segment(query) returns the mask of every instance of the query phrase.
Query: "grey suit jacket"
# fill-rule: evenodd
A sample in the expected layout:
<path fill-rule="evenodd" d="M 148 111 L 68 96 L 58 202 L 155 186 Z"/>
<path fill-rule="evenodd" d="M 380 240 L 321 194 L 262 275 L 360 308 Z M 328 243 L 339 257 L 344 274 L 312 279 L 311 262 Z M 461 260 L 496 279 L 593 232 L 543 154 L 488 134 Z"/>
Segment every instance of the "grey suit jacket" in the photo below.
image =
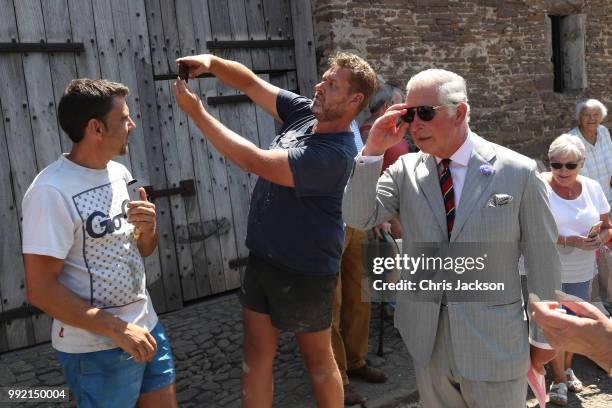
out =
<path fill-rule="evenodd" d="M 518 262 L 520 255 L 524 255 L 529 291 L 538 294 L 541 299 L 554 299 L 554 290 L 560 288 L 560 263 L 556 247 L 557 229 L 549 207 L 545 186 L 536 174 L 536 165 L 533 160 L 469 133 L 474 143 L 449 245 L 477 242 L 498 246 L 493 264 L 497 276 L 503 276 L 509 284 L 500 299 L 484 302 L 454 302 L 449 298 L 448 309 L 452 340 L 458 368 L 465 378 L 478 381 L 503 381 L 526 375 L 529 364 L 529 350 L 528 331 L 534 341 L 546 343 L 546 339 L 534 323 L 529 331 L 523 307 Z M 416 257 L 415 247 L 423 243 L 448 242 L 444 207 L 434 156 L 420 152 L 404 155 L 379 178 L 382 162 L 368 164 L 357 162 L 346 188 L 343 201 L 343 218 L 348 225 L 361 229 L 367 229 L 399 215 L 403 230 L 403 253 Z M 397 293 L 395 323 L 416 364 L 421 367 L 429 362 L 435 342 L 442 292 L 437 293 L 434 301 L 418 301 L 410 290 Z M 494 194 L 505 194 L 513 197 L 512 201 L 501 206 L 492 207 L 487 204 Z M 483 165 L 494 170 L 489 174 L 479 168 Z"/>

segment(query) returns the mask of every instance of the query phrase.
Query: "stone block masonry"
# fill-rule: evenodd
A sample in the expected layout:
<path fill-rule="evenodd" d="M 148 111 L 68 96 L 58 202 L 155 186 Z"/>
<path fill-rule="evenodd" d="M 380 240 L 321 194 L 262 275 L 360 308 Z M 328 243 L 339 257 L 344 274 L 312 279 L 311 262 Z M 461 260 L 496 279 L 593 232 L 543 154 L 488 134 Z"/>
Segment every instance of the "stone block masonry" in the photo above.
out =
<path fill-rule="evenodd" d="M 433 67 L 448 69 L 464 76 L 468 84 L 468 94 L 472 108 L 471 128 L 486 138 L 533 157 L 543 158 L 552 139 L 577 125 L 574 116 L 574 102 L 588 96 L 601 100 L 608 108 L 612 108 L 612 24 L 612 2 L 608 0 L 337 0 L 312 0 L 318 65 L 321 72 L 328 55 L 340 50 L 354 52 L 367 59 L 386 80 L 404 87 L 409 77 L 421 70 Z M 549 15 L 565 15 L 585 13 L 585 52 L 587 84 L 585 89 L 555 93 L 553 89 L 554 80 Z M 612 127 L 610 115 L 603 124 Z"/>

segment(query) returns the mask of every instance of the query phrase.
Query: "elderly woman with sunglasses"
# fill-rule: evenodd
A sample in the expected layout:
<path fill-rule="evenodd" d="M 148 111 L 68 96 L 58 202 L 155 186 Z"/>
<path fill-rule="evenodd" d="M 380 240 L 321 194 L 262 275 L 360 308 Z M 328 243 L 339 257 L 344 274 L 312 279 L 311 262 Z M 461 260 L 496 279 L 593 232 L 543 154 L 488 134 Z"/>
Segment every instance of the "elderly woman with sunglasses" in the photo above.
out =
<path fill-rule="evenodd" d="M 550 206 L 557 225 L 559 234 L 557 242 L 560 254 L 562 287 L 563 291 L 583 299 L 588 299 L 591 281 L 595 273 L 595 250 L 610 240 L 612 232 L 609 217 L 610 206 L 599 183 L 587 177 L 578 175 L 584 165 L 585 145 L 577 138 L 568 134 L 563 134 L 554 140 L 550 146 L 548 155 L 552 172 L 543 173 L 541 177 L 546 181 Z M 551 363 L 553 378 L 549 394 L 551 402 L 560 405 L 567 405 L 567 389 L 578 393 L 582 388 L 582 383 L 576 378 L 571 367 L 572 353 L 560 351 Z"/>

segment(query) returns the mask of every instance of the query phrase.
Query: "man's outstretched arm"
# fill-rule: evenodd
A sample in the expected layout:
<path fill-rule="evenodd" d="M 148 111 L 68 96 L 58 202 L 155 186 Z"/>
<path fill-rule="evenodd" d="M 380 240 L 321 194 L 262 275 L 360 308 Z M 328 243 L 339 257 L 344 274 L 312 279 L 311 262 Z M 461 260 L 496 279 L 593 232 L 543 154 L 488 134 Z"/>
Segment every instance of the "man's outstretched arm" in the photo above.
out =
<path fill-rule="evenodd" d="M 254 102 L 275 118 L 278 122 L 283 122 L 279 116 L 276 107 L 276 99 L 279 92 L 279 88 L 267 82 L 260 78 L 248 68 L 237 62 L 225 59 L 209 54 L 185 57 L 177 59 L 177 63 L 186 65 L 189 69 L 189 77 L 194 78 L 205 73 L 211 73 L 225 84 L 243 92 Z"/>
<path fill-rule="evenodd" d="M 253 173 L 274 183 L 289 187 L 294 187 L 293 175 L 289 165 L 288 151 L 283 149 L 264 150 L 234 132 L 225 126 L 205 110 L 199 98 L 186 87 L 185 82 L 179 79 L 173 85 L 173 89 L 177 102 L 182 110 L 190 117 L 206 137 L 224 157 L 228 159 L 247 172 Z"/>
<path fill-rule="evenodd" d="M 557 302 L 548 302 L 540 301 L 539 297 L 533 294 L 529 295 L 532 317 L 540 326 L 553 347 L 558 350 L 573 352 L 585 355 L 592 359 L 610 375 L 612 375 L 612 321 L 593 305 L 578 298 L 571 299 L 566 293 L 558 292 L 557 297 L 561 299 L 568 298 Z M 566 314 L 564 310 L 559 310 L 560 304 L 572 310 L 576 315 L 574 316 Z"/>

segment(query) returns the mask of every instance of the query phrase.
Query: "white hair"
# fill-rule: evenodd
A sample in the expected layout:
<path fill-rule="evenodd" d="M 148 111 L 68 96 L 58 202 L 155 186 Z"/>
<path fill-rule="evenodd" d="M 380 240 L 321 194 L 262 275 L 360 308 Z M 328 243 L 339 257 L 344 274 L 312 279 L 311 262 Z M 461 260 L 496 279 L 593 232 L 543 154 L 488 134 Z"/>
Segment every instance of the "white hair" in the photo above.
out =
<path fill-rule="evenodd" d="M 577 102 L 575 108 L 575 116 L 577 121 L 580 121 L 580 114 L 584 108 L 590 108 L 588 109 L 594 108 L 599 110 L 601 114 L 603 121 L 607 115 L 607 109 L 603 103 L 598 100 L 594 99 L 588 99 Z"/>
<path fill-rule="evenodd" d="M 552 142 L 549 148 L 548 155 L 549 160 L 554 157 L 565 156 L 573 155 L 578 160 L 582 160 L 585 156 L 585 147 L 582 141 L 576 136 L 567 133 L 559 136 Z"/>
<path fill-rule="evenodd" d="M 470 110 L 470 106 L 468 102 L 466 81 L 463 77 L 453 72 L 441 69 L 428 69 L 418 73 L 410 78 L 406 86 L 406 94 L 408 94 L 415 83 L 427 83 L 436 86 L 438 90 L 438 100 L 440 105 L 448 105 L 448 113 L 452 115 L 456 112 L 457 106 L 461 103 L 465 103 L 467 106 L 466 123 L 469 122 Z"/>

